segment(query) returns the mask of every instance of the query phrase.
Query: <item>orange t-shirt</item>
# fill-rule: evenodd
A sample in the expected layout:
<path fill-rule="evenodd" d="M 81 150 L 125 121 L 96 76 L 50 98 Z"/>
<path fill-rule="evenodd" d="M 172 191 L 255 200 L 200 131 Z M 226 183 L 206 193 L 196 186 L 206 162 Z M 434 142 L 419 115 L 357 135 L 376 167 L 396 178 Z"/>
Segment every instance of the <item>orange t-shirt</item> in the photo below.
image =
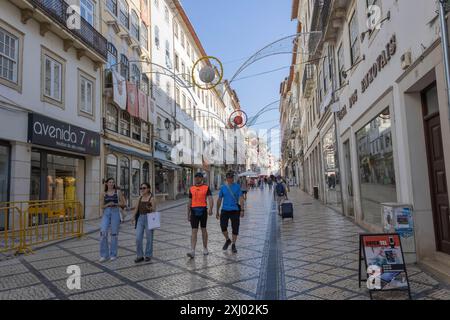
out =
<path fill-rule="evenodd" d="M 197 186 L 195 185 L 191 187 L 189 192 L 189 196 L 192 200 L 191 206 L 192 208 L 199 207 L 207 207 L 207 197 L 212 195 L 208 185 L 202 184 L 204 185 Z"/>

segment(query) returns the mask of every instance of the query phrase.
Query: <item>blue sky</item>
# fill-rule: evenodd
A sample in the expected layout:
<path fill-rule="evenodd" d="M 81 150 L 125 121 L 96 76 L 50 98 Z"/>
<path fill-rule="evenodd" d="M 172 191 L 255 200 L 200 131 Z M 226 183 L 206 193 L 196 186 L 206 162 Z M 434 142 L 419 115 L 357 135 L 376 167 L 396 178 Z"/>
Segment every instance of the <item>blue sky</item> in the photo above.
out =
<path fill-rule="evenodd" d="M 290 20 L 291 14 L 291 0 L 182 0 L 182 4 L 198 35 L 206 52 L 220 59 L 224 65 L 225 78 L 230 79 L 246 59 L 270 43 L 296 33 L 296 22 Z M 239 77 L 244 77 L 279 68 L 286 67 L 285 69 L 264 75 L 238 81 L 232 83 L 232 87 L 236 90 L 240 100 L 242 109 L 250 116 L 254 115 L 264 106 L 279 99 L 279 85 L 288 74 L 292 56 L 288 53 L 267 58 L 257 62 L 240 74 Z M 263 128 L 268 129 L 278 124 L 279 120 L 279 110 L 273 110 L 263 115 L 258 119 L 254 128 Z M 272 137 L 278 141 L 278 134 Z M 274 154 L 279 155 L 278 149 Z M 276 148 L 280 148 L 278 142 Z M 277 103 L 274 107 L 278 107 Z"/>

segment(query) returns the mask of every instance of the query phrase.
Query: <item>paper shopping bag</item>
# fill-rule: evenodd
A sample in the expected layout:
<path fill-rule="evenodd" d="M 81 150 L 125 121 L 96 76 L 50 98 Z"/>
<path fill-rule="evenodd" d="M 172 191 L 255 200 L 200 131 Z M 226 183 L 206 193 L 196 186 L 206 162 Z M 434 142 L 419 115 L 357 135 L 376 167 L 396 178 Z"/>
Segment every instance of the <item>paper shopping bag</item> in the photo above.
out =
<path fill-rule="evenodd" d="M 147 213 L 148 229 L 151 230 L 160 228 L 160 212 L 154 212 L 152 213 Z"/>

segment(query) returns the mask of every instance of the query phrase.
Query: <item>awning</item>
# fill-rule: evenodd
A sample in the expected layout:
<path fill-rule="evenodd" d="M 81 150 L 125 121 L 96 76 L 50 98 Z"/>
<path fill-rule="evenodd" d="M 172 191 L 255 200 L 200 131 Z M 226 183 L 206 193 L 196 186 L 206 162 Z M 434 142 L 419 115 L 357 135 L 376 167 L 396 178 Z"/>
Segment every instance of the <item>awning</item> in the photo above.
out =
<path fill-rule="evenodd" d="M 154 159 L 155 163 L 159 163 L 164 167 L 175 170 L 177 169 L 181 169 L 182 167 L 173 163 L 169 161 L 157 158 Z"/>
<path fill-rule="evenodd" d="M 131 149 L 129 149 L 115 145 L 109 143 L 105 143 L 105 146 L 109 149 L 113 151 L 119 152 L 124 154 L 129 155 L 140 158 L 144 160 L 153 160 L 153 157 L 150 155 Z"/>

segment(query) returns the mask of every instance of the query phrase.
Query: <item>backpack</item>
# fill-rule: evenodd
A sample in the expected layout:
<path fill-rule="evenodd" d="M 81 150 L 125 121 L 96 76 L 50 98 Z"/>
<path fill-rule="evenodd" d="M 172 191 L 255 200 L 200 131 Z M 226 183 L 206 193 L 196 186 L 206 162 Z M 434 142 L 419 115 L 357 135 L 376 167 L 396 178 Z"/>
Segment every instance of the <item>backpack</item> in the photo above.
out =
<path fill-rule="evenodd" d="M 282 183 L 277 183 L 275 189 L 277 195 L 280 196 L 285 196 L 285 188 Z"/>

